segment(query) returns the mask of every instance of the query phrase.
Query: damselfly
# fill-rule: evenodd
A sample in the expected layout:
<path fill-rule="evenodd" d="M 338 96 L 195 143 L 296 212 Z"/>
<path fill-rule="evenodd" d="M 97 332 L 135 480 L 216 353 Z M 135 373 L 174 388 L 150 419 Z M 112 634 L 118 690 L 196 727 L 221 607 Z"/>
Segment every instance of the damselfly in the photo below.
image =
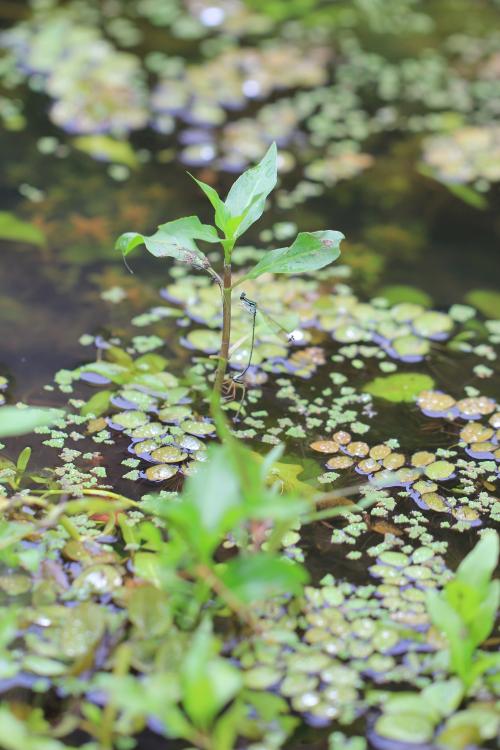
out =
<path fill-rule="evenodd" d="M 240 382 L 250 367 L 252 358 L 255 341 L 255 334 L 257 319 L 260 318 L 264 324 L 274 332 L 285 335 L 288 342 L 291 343 L 294 341 L 294 336 L 290 333 L 277 321 L 272 317 L 266 313 L 258 306 L 257 302 L 249 299 L 243 291 L 240 296 L 240 300 L 244 308 L 251 317 L 251 341 L 248 361 L 244 369 L 236 375 L 232 376 L 233 381 Z"/>

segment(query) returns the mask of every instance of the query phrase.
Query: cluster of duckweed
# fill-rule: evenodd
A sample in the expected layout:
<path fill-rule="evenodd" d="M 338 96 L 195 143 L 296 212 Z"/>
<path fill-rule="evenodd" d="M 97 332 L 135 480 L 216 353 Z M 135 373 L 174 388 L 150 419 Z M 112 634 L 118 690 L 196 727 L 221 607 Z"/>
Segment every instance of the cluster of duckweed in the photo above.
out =
<path fill-rule="evenodd" d="M 78 17 L 70 10 L 52 11 L 48 20 L 42 16 L 20 24 L 2 35 L 3 45 L 11 49 L 19 68 L 31 78 L 37 88 L 43 88 L 54 101 L 50 114 L 52 121 L 70 133 L 125 132 L 144 127 L 148 121 L 147 95 L 143 73 L 138 59 L 133 54 L 118 51 L 110 42 L 104 39 L 96 26 L 78 23 Z"/>
<path fill-rule="evenodd" d="M 299 610 L 296 603 L 289 605 L 286 601 L 270 603 L 261 613 L 261 622 L 266 638 L 254 637 L 237 644 L 232 653 L 244 669 L 245 683 L 250 689 L 265 689 L 277 692 L 289 701 L 291 708 L 314 726 L 325 726 L 336 720 L 343 724 L 350 724 L 368 709 L 367 697 L 371 686 L 390 686 L 399 683 L 425 684 L 425 675 L 429 667 L 427 654 L 432 653 L 439 643 L 435 632 L 431 629 L 425 606 L 425 591 L 444 583 L 450 575 L 441 556 L 427 546 L 414 547 L 410 545 L 407 552 L 387 550 L 380 553 L 368 570 L 377 583 L 359 586 L 346 582 L 339 582 L 331 575 L 326 576 L 319 587 L 307 587 Z"/>
<path fill-rule="evenodd" d="M 180 114 L 190 125 L 207 126 L 221 125 L 226 119 L 226 109 L 242 109 L 251 99 L 267 99 L 276 88 L 289 89 L 304 87 L 314 87 L 325 82 L 328 53 L 326 49 L 316 48 L 307 56 L 302 55 L 299 47 L 289 43 L 271 45 L 262 49 L 241 47 L 228 49 L 201 65 L 186 66 L 177 76 L 165 71 L 152 95 L 152 107 L 154 112 L 160 114 Z M 184 132 L 185 139 L 189 137 L 190 130 Z"/>
<path fill-rule="evenodd" d="M 399 24 L 387 24 L 387 12 L 375 9 L 369 14 L 370 42 L 361 45 L 357 29 L 368 21 L 364 12 L 351 8 L 349 19 L 332 13 L 333 26 L 318 17 L 316 25 L 292 23 L 285 33 L 264 6 L 258 13 L 238 1 L 214 5 L 200 2 L 160 4 L 148 1 L 127 9 L 127 17 L 120 16 L 121 6 L 89 7 L 73 2 L 60 9 L 39 7 L 30 19 L 19 23 L 2 36 L 2 45 L 11 55 L 4 77 L 10 87 L 24 78 L 55 101 L 49 115 L 66 132 L 124 134 L 150 125 L 164 134 L 173 133 L 181 121 L 179 157 L 186 163 L 201 165 L 216 162 L 224 169 L 238 169 L 259 157 L 273 138 L 282 146 L 305 143 L 323 154 L 316 161 L 309 159 L 305 183 L 313 191 L 354 176 L 371 165 L 374 157 L 362 149 L 369 138 L 392 130 L 444 134 L 428 140 L 423 157 L 441 179 L 452 181 L 479 181 L 481 190 L 497 179 L 496 130 L 487 124 L 495 115 L 495 73 L 498 57 L 498 40 L 486 31 L 480 39 L 465 35 L 446 37 L 440 47 L 393 61 L 369 47 L 387 25 L 393 33 Z M 183 54 L 168 57 L 161 48 L 148 49 L 142 58 L 135 51 L 145 35 L 144 20 L 180 41 Z M 233 43 L 251 32 L 253 47 Z M 335 36 L 334 55 L 330 37 L 338 22 L 343 32 Z M 415 16 L 432 25 L 432 17 L 421 12 Z M 288 153 L 282 166 L 293 166 L 294 157 Z M 10 113 L 11 120 L 20 122 L 20 112 Z M 418 22 L 410 33 L 423 31 Z M 249 108 L 258 110 L 248 117 Z M 369 96 L 370 107 L 363 106 Z"/>
<path fill-rule="evenodd" d="M 309 445 L 313 451 L 330 457 L 325 463 L 327 470 L 336 472 L 350 469 L 363 476 L 373 485 L 386 488 L 397 487 L 404 489 L 404 495 L 412 498 L 420 508 L 450 515 L 459 522 L 473 525 L 479 523 L 482 516 L 497 516 L 498 504 L 493 494 L 498 474 L 497 462 L 499 458 L 496 441 L 497 437 L 494 427 L 485 427 L 473 422 L 460 431 L 461 445 L 467 445 L 466 450 L 470 460 L 461 459 L 455 449 L 417 450 L 408 456 L 399 449 L 398 442 L 392 439 L 370 446 L 366 441 L 355 439 L 347 430 L 336 431 L 330 439 L 316 440 Z M 424 392 L 418 400 L 430 403 L 429 392 Z M 499 421 L 497 416 L 492 423 Z"/>
<path fill-rule="evenodd" d="M 361 302 L 347 286 L 331 298 L 330 303 L 323 312 L 320 307 L 322 300 L 315 306 L 318 326 L 322 329 L 330 332 L 334 340 L 344 345 L 356 345 L 360 351 L 362 346 L 375 345 L 393 359 L 409 363 L 420 361 L 431 352 L 432 341 L 444 341 L 449 337 L 454 327 L 454 320 L 445 313 L 427 310 L 421 305 L 414 303 L 401 303 L 391 306 L 382 298 L 378 298 L 369 303 Z M 352 359 L 356 359 L 356 351 L 350 352 Z"/>
<path fill-rule="evenodd" d="M 500 181 L 500 128 L 495 124 L 460 128 L 448 134 L 430 136 L 423 142 L 423 161 L 431 169 L 434 176 L 441 181 L 456 184 L 465 184 L 470 183 L 480 189 L 487 189 L 491 184 Z"/>
<path fill-rule="evenodd" d="M 360 174 L 374 164 L 374 157 L 370 154 L 355 150 L 351 144 L 347 144 L 341 151 L 335 150 L 331 153 L 327 153 L 324 158 L 312 161 L 305 169 L 304 173 L 307 178 L 319 182 L 328 186 L 332 186 L 341 180 L 350 179 Z"/>
<path fill-rule="evenodd" d="M 272 481 L 307 498 L 325 484 L 333 490 L 333 503 L 348 505 L 341 518 L 318 526 L 328 537 L 328 575 L 320 584 L 307 587 L 303 599 L 274 599 L 258 609 L 259 630 L 232 633 L 225 646 L 249 689 L 279 696 L 293 713 L 314 727 L 350 724 L 384 705 L 384 697 L 399 684 L 422 689 L 442 667 L 438 659 L 445 643 L 429 622 L 425 602 L 427 590 L 440 587 L 452 576 L 444 561 L 448 545 L 436 535 L 435 512 L 441 529 L 467 529 L 494 519 L 495 461 L 500 423 L 495 400 L 468 389 L 461 400 L 424 386 L 416 373 L 383 374 L 374 389 L 371 362 L 387 362 L 385 341 L 358 342 L 356 356 L 366 358 L 369 370 L 354 380 L 337 370 L 342 361 L 352 364 L 344 342 L 338 341 L 326 384 L 312 389 L 303 377 L 327 369 L 324 324 L 329 304 L 337 304 L 357 321 L 376 318 L 376 326 L 419 320 L 425 312 L 383 302 L 361 303 L 345 285 L 328 296 L 319 282 L 286 278 L 249 284 L 245 292 L 279 321 L 285 309 L 292 314 L 297 346 L 270 329 L 282 351 L 284 371 L 260 328 L 256 340 L 258 369 L 268 376 L 278 371 L 275 394 L 285 411 L 278 417 L 266 407 L 258 383 L 248 389 L 244 410 L 233 430 L 241 438 L 271 444 L 286 440 L 290 450 L 273 468 Z M 154 335 L 135 336 L 126 349 L 118 340 L 86 337 L 82 343 L 98 345 L 98 360 L 74 371 L 60 371 L 56 385 L 84 415 L 68 414 L 64 425 L 38 430 L 45 444 L 60 451 L 51 481 L 66 492 L 111 488 L 117 447 L 121 450 L 127 479 L 148 481 L 169 488 L 206 458 L 206 443 L 216 433 L 213 423 L 196 411 L 197 390 L 170 371 L 167 359 L 156 349 L 168 326 L 179 324 L 184 346 L 193 353 L 193 372 L 209 373 L 205 357 L 218 348 L 219 302 L 217 287 L 197 277 L 179 276 L 163 293 L 175 307 L 159 306 L 133 320 L 140 329 L 156 326 Z M 161 591 L 142 579 L 141 539 L 153 549 L 158 529 L 137 508 L 114 519 L 127 546 L 117 551 L 118 532 L 102 533 L 108 514 L 72 518 L 82 539 L 70 538 L 64 528 L 51 529 L 31 540 L 37 559 L 13 574 L 0 575 L 0 601 L 31 604 L 8 659 L 9 677 L 14 685 L 35 678 L 42 689 L 75 690 L 74 679 L 98 653 L 100 672 L 125 634 L 133 644 L 133 667 L 139 676 L 155 671 L 157 654 L 188 648 L 187 638 L 164 617 L 165 603 Z M 422 431 L 420 446 L 408 452 L 396 438 L 370 438 L 394 392 L 401 409 L 443 421 L 451 430 L 447 448 L 428 448 Z M 304 561 L 306 530 L 297 523 L 283 541 L 286 556 Z M 249 313 L 235 301 L 235 341 L 250 334 Z M 311 441 L 311 454 L 326 464 L 323 476 L 317 461 L 303 455 L 304 441 L 321 434 L 329 437 Z M 355 496 L 372 503 L 360 514 L 346 488 L 354 478 Z M 346 580 L 340 580 L 334 566 L 347 564 Z M 17 510 L 17 521 L 33 517 Z M 430 331 L 420 322 L 417 331 Z M 459 323 L 456 310 L 450 320 Z"/>

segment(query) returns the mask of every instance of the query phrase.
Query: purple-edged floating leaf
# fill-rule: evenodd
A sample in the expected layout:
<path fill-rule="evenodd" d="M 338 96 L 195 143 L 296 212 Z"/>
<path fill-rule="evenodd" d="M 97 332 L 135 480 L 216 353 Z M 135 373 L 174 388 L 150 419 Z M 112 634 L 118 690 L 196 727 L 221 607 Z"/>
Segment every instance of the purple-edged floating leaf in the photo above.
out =
<path fill-rule="evenodd" d="M 197 216 L 189 216 L 160 225 L 157 232 L 149 237 L 133 232 L 122 234 L 118 239 L 115 246 L 125 256 L 140 244 L 144 244 L 149 252 L 156 257 L 171 257 L 177 260 L 194 265 L 208 265 L 208 261 L 204 253 L 198 249 L 195 240 L 200 240 L 211 243 L 220 242 L 215 228 L 201 223 Z"/>
<path fill-rule="evenodd" d="M 244 279 L 254 279 L 265 273 L 299 273 L 317 270 L 336 260 L 340 255 L 340 243 L 345 236 L 339 231 L 325 230 L 327 231 L 305 232 L 299 234 L 291 246 L 272 250 L 265 254 L 255 267 L 245 275 Z"/>

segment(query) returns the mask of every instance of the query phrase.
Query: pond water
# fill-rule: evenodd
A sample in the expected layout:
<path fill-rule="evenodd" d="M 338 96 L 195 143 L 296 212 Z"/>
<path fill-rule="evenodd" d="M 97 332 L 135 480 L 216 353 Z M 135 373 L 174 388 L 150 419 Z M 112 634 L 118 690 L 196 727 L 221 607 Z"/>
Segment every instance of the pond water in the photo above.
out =
<path fill-rule="evenodd" d="M 251 360 L 245 396 L 232 430 L 258 454 L 283 441 L 285 451 L 275 475 L 286 491 L 336 493 L 333 503 L 369 500 L 366 510 L 290 529 L 285 554 L 308 567 L 311 589 L 297 604 L 282 599 L 257 606 L 270 631 L 295 633 L 286 643 L 219 623 L 224 655 L 243 670 L 248 688 L 284 697 L 298 725 L 288 727 L 259 708 L 260 723 L 234 747 L 363 750 L 365 735 L 375 748 L 479 746 L 494 742 L 496 729 L 478 733 L 475 711 L 480 703 L 491 723 L 498 697 L 491 674 L 486 672 L 460 703 L 470 743 L 465 745 L 449 731 L 441 745 L 436 738 L 451 719 L 446 715 L 413 730 L 375 731 L 388 689 L 418 691 L 453 674 L 439 656 L 447 644 L 429 625 L 424 592 L 444 585 L 482 534 L 498 522 L 498 362 L 500 296 L 498 289 L 500 146 L 499 124 L 500 6 L 494 0 L 477 2 L 474 12 L 461 0 L 342 3 L 218 0 L 35 2 L 1 2 L 0 135 L 4 167 L 0 178 L 1 316 L 0 369 L 6 402 L 69 408 L 75 414 L 100 389 L 112 389 L 111 399 L 89 424 L 70 420 L 58 431 L 11 439 L 3 454 L 12 460 L 25 445 L 32 446 L 31 471 L 51 466 L 65 493 L 102 486 L 135 501 L 155 491 L 177 492 L 203 453 L 184 441 L 204 441 L 208 412 L 192 379 L 210 380 L 221 329 L 217 287 L 209 278 L 138 249 L 128 257 L 131 274 L 113 244 L 123 231 L 153 232 L 157 225 L 192 213 L 211 223 L 212 209 L 185 170 L 225 194 L 238 174 L 261 158 L 272 140 L 279 146 L 279 183 L 261 220 L 246 233 L 236 274 L 265 249 L 290 244 L 298 232 L 330 228 L 344 232 L 341 260 L 313 275 L 264 277 L 242 288 L 295 338 L 260 325 L 250 353 L 251 317 L 235 299 L 233 375 Z M 37 564 L 1 558 L 0 601 L 11 612 L 21 605 L 29 614 L 17 630 L 15 669 L 0 672 L 6 706 L 24 722 L 32 740 L 52 736 L 50 750 L 99 738 L 92 710 L 104 702 L 95 681 L 88 695 L 76 683 L 110 669 L 119 644 L 129 638 L 137 653 L 130 669 L 137 678 L 154 674 L 169 647 L 176 653 L 190 641 L 164 633 L 140 635 L 120 616 L 131 604 L 124 594 L 146 576 L 109 517 L 76 516 L 78 533 L 95 548 L 88 559 L 59 532 L 50 531 Z M 139 383 L 134 359 L 150 353 L 166 358 L 152 373 L 168 376 L 166 399 Z M 64 642 L 63 604 L 80 608 L 82 648 Z M 187 740 L 167 744 L 155 714 L 140 737 L 138 748 L 185 747 Z M 144 728 L 137 716 L 116 727 L 117 740 L 93 746 L 128 748 L 126 737 Z M 117 387 L 99 369 L 102 362 L 122 365 L 127 374 Z M 168 425 L 168 443 L 154 442 L 157 419 Z M 27 704 L 44 711 L 50 728 L 28 715 Z M 96 586 L 83 579 L 94 564 L 104 582 Z M 185 409 L 181 417 L 157 417 L 160 409 Z M 27 520 L 26 509 L 15 506 L 10 522 Z M 9 592 L 8 575 L 19 576 L 20 591 Z M 178 453 L 154 462 L 154 451 L 173 449 Z M 29 747 L 27 735 L 7 748 Z M 77 700 L 91 706 L 82 720 Z M 100 620 L 97 636 L 86 618 Z M 96 650 L 102 663 L 84 662 Z"/>

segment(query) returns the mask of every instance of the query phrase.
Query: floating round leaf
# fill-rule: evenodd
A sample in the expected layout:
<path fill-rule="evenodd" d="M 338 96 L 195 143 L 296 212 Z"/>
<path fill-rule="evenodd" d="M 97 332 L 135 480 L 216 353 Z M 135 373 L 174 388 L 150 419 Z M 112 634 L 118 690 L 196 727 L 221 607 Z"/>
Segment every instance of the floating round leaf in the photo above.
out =
<path fill-rule="evenodd" d="M 187 454 L 177 447 L 168 445 L 156 449 L 151 452 L 151 458 L 155 461 L 165 464 L 181 462 L 187 458 Z"/>
<path fill-rule="evenodd" d="M 413 320 L 413 328 L 418 335 L 430 338 L 444 338 L 452 330 L 454 323 L 448 314 L 432 311 L 428 311 Z"/>
<path fill-rule="evenodd" d="M 425 475 L 430 479 L 434 481 L 445 480 L 450 478 L 454 474 L 455 466 L 450 462 L 443 460 L 439 460 L 426 466 L 424 470 Z"/>
<path fill-rule="evenodd" d="M 495 401 L 493 399 L 483 396 L 479 396 L 481 397 L 467 398 L 461 400 L 456 403 L 456 407 L 465 418 L 473 418 L 482 415 L 488 415 L 495 411 L 496 405 Z"/>
<path fill-rule="evenodd" d="M 377 377 L 365 386 L 364 390 L 374 396 L 397 403 L 400 402 L 413 402 L 422 391 L 432 388 L 434 382 L 430 376 L 419 373 L 398 373 L 392 375 Z"/>
<path fill-rule="evenodd" d="M 187 417 L 192 413 L 191 409 L 185 406 L 168 406 L 161 409 L 158 413 L 158 417 L 162 422 L 171 423 L 178 423 Z"/>
<path fill-rule="evenodd" d="M 167 432 L 168 428 L 164 425 L 158 422 L 149 422 L 128 432 L 128 435 L 134 440 L 138 440 L 156 437 L 163 435 Z"/>
<path fill-rule="evenodd" d="M 110 420 L 113 425 L 129 430 L 134 429 L 145 424 L 150 420 L 147 414 L 141 411 L 133 410 L 118 413 L 111 416 Z"/>
<path fill-rule="evenodd" d="M 328 454 L 335 453 L 339 452 L 339 445 L 336 441 L 322 440 L 320 441 L 316 441 L 310 444 L 310 448 L 315 451 Z"/>
<path fill-rule="evenodd" d="M 326 466 L 331 469 L 337 470 L 338 469 L 344 469 L 348 468 L 353 465 L 353 461 L 350 457 L 346 456 L 334 456 L 327 462 Z"/>
<path fill-rule="evenodd" d="M 195 436 L 202 437 L 211 435 L 215 433 L 216 429 L 214 424 L 209 422 L 198 421 L 192 420 L 187 420 L 181 423 L 181 427 L 186 433 L 191 434 Z"/>
<path fill-rule="evenodd" d="M 167 480 L 174 476 L 178 471 L 179 467 L 173 465 L 167 464 L 159 464 L 151 467 L 148 467 L 145 471 L 145 476 L 148 481 L 155 482 L 162 482 Z"/>
<path fill-rule="evenodd" d="M 430 352 L 430 346 L 427 340 L 411 335 L 405 335 L 394 339 L 391 343 L 391 346 L 396 355 L 402 359 L 409 362 L 418 361 Z"/>

